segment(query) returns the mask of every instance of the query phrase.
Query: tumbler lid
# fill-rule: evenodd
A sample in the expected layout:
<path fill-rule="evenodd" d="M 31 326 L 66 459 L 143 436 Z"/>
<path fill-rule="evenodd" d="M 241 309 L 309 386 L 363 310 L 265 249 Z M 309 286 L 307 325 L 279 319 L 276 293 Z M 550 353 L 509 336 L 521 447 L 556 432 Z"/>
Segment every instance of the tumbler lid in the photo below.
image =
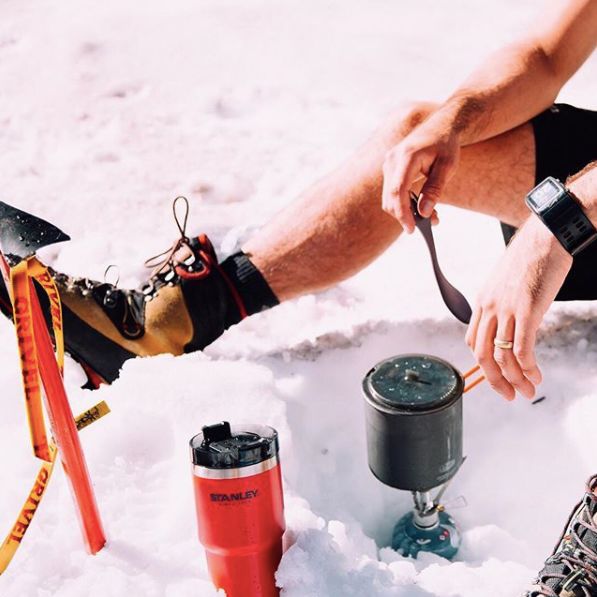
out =
<path fill-rule="evenodd" d="M 228 422 L 224 421 L 219 423 L 203 427 L 202 432 L 193 437 L 190 442 L 193 464 L 209 468 L 222 469 L 238 468 L 258 464 L 277 455 L 279 450 L 278 435 L 275 429 L 267 426 L 246 424 L 246 425 L 231 426 Z"/>
<path fill-rule="evenodd" d="M 462 396 L 464 383 L 462 377 L 458 370 L 444 360 L 429 355 L 407 354 L 389 358 L 379 363 L 369 371 L 362 384 L 366 395 L 373 402 L 401 411 L 428 411 L 443 407 Z"/>

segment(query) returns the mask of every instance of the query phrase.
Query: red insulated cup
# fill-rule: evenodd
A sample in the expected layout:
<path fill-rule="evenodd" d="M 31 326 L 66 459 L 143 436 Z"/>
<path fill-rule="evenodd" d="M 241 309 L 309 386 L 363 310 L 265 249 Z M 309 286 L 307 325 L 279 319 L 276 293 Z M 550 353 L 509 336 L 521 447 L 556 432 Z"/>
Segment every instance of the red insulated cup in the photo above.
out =
<path fill-rule="evenodd" d="M 227 421 L 205 427 L 190 442 L 199 533 L 199 538 L 206 551 L 208 566 L 213 581 L 218 589 L 224 589 L 228 597 L 272 597 L 280 595 L 274 577 L 282 555 L 282 536 L 285 529 L 281 475 L 278 456 L 279 448 L 277 432 L 271 427 L 255 425 L 230 426 Z"/>

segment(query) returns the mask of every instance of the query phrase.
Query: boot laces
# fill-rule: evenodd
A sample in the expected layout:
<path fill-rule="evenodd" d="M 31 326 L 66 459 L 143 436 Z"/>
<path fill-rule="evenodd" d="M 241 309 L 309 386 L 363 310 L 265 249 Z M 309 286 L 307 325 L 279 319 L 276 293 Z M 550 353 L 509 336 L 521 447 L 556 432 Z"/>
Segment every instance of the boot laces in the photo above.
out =
<path fill-rule="evenodd" d="M 597 552 L 584 541 L 580 534 L 581 529 L 586 529 L 585 538 L 592 533 L 597 534 L 596 513 L 592 516 L 590 502 L 596 498 L 592 495 L 597 483 L 597 475 L 588 482 L 588 495 L 579 509 L 575 509 L 560 542 L 560 546 L 554 555 L 547 560 L 548 567 L 558 566 L 563 572 L 551 571 L 545 571 L 540 574 L 540 579 L 528 594 L 528 597 L 594 597 L 597 586 Z M 551 579 L 562 580 L 561 588 L 558 593 L 546 583 Z"/>
<path fill-rule="evenodd" d="M 174 258 L 178 251 L 185 246 L 188 250 L 190 255 L 181 263 L 188 268 L 192 268 L 197 260 L 186 232 L 189 214 L 189 202 L 185 196 L 177 196 L 172 203 L 174 219 L 181 237 L 168 249 L 146 260 L 144 266 L 152 270 L 149 279 L 140 289 L 146 301 L 152 300 L 161 286 L 174 284 L 177 278 L 176 267 L 182 264 Z M 104 283 L 85 277 L 77 277 L 64 274 L 48 268 L 56 282 L 63 286 L 67 291 L 76 292 L 85 297 L 92 295 L 94 291 L 101 286 L 106 288 L 103 301 L 107 307 L 116 303 L 118 295 L 124 295 L 128 304 L 132 307 L 133 295 L 137 292 L 118 289 L 119 273 L 115 282 L 108 282 L 108 274 L 117 266 L 109 264 L 104 273 Z M 179 203 L 183 204 L 183 213 L 180 217 L 178 208 Z"/>
<path fill-rule="evenodd" d="M 173 285 L 176 283 L 178 276 L 175 269 L 182 264 L 176 258 L 177 253 L 184 247 L 188 250 L 189 255 L 183 260 L 182 265 L 192 269 L 197 260 L 189 238 L 186 233 L 189 214 L 189 203 L 187 198 L 183 196 L 178 196 L 173 200 L 172 208 L 174 219 L 180 234 L 179 238 L 171 247 L 160 253 L 146 260 L 144 266 L 152 270 L 148 281 L 141 289 L 145 296 L 146 301 L 152 300 L 161 286 L 168 285 Z M 180 218 L 178 211 L 178 204 L 183 203 L 183 214 Z"/>

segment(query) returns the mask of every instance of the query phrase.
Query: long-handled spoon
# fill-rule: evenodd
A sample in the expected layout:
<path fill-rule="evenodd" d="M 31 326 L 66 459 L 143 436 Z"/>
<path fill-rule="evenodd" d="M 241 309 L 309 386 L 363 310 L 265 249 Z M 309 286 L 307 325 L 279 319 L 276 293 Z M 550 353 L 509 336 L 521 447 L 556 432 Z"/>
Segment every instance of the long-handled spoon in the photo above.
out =
<path fill-rule="evenodd" d="M 413 193 L 411 193 L 412 208 L 415 219 L 415 225 L 421 233 L 428 247 L 436 280 L 440 290 L 441 295 L 446 305 L 452 314 L 460 321 L 467 324 L 469 323 L 472 315 L 472 310 L 467 300 L 461 292 L 457 289 L 446 279 L 439 266 L 435 244 L 432 230 L 431 219 L 422 217 L 418 211 L 418 197 Z"/>

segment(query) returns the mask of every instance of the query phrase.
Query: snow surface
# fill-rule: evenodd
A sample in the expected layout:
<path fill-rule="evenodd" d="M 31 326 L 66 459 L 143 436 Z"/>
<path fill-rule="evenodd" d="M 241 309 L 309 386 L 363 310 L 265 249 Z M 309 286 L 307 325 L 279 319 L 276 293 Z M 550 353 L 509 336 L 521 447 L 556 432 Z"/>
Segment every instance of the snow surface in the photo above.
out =
<path fill-rule="evenodd" d="M 551 548 L 588 475 L 597 468 L 593 429 L 597 418 L 597 329 L 591 304 L 559 306 L 551 311 L 539 345 L 546 401 L 534 406 L 520 399 L 509 405 L 482 385 L 465 398 L 466 464 L 454 481 L 447 500 L 465 495 L 469 507 L 454 511 L 464 531 L 464 545 L 455 564 L 431 557 L 408 561 L 387 548 L 394 521 L 410 507 L 410 496 L 380 485 L 367 470 L 360 380 L 372 364 L 392 354 L 421 351 L 445 357 L 465 371 L 473 362 L 463 341 L 465 329 L 448 315 L 438 296 L 421 239 L 415 237 L 401 240 L 367 270 L 328 293 L 302 298 L 242 323 L 202 354 L 130 362 L 117 383 L 94 394 L 77 389 L 81 377 L 74 365 L 67 369 L 68 390 L 76 412 L 102 398 L 108 401 L 114 413 L 81 434 L 110 543 L 97 557 L 85 555 L 63 471 L 57 470 L 42 507 L 10 570 L 0 579 L 0 594 L 5 597 L 183 597 L 215 595 L 196 536 L 187 442 L 205 424 L 223 419 L 271 424 L 281 432 L 289 544 L 277 577 L 286 597 L 419 596 L 507 597 L 521 592 Z M 390 109 L 409 99 L 442 99 L 485 53 L 526 31 L 545 10 L 544 0 L 470 0 L 399 2 L 384 0 L 187 0 L 119 2 L 3 0 L 0 11 L 0 146 L 1 198 L 53 221 L 73 236 L 72 243 L 46 251 L 45 258 L 63 271 L 101 277 L 107 264 L 118 263 L 123 285 L 143 280 L 142 260 L 168 246 L 177 232 L 169 214 L 172 197 L 184 193 L 192 202 L 192 229 L 208 231 L 225 254 L 300 191 L 351 152 Z M 12 327 L 0 324 L 0 449 L 1 457 L 0 528 L 9 529 L 38 466 L 30 454 Z M 472 298 L 502 249 L 498 226 L 485 218 L 444 207 L 437 237 L 444 270 Z M 597 109 L 596 61 L 590 61 L 564 91 L 561 99 Z"/>

